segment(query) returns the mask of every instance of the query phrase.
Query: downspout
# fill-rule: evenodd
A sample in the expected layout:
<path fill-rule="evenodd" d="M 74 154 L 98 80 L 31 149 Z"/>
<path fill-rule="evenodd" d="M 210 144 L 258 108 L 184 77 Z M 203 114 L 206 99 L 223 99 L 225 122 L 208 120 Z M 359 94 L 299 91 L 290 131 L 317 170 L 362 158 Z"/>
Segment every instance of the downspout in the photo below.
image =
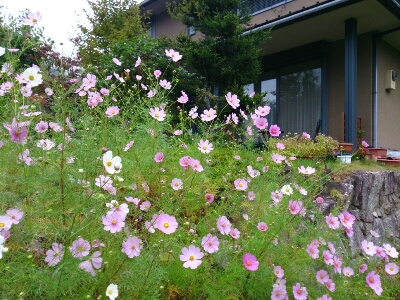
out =
<path fill-rule="evenodd" d="M 378 82 L 378 77 L 377 54 L 377 43 L 381 36 L 380 34 L 374 34 L 373 37 L 373 47 L 372 52 L 373 50 L 372 59 L 372 66 L 373 70 L 372 71 L 373 75 L 372 80 L 372 146 L 375 148 L 379 147 L 378 146 L 378 97 L 377 93 L 378 87 L 377 88 Z"/>

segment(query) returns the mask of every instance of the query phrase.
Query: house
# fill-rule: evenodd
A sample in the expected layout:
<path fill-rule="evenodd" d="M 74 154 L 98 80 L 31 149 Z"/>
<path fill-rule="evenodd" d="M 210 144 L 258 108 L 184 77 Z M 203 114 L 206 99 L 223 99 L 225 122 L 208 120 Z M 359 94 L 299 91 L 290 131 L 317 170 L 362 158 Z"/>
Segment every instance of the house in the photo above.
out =
<path fill-rule="evenodd" d="M 271 106 L 270 123 L 279 124 L 285 133 L 306 132 L 313 134 L 320 132 L 327 134 L 343 142 L 348 142 L 357 145 L 361 138 L 372 146 L 400 150 L 400 82 L 396 82 L 400 69 L 400 0 L 248 0 L 253 17 L 247 34 L 272 27 L 271 36 L 263 45 L 262 54 L 263 71 L 258 82 L 250 83 L 247 87 L 249 91 L 261 92 L 269 91 L 268 100 Z M 187 28 L 178 21 L 170 18 L 166 9 L 166 0 L 145 0 L 140 4 L 143 11 L 151 10 L 152 29 L 151 34 L 157 37 L 162 35 L 173 36 L 181 32 L 195 34 L 192 28 Z"/>

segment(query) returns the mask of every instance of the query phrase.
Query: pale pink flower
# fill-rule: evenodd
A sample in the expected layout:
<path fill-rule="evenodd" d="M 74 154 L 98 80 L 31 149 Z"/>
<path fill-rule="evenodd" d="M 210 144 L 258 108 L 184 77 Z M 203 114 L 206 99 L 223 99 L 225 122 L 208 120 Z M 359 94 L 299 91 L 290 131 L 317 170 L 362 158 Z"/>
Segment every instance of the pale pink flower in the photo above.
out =
<path fill-rule="evenodd" d="M 119 115 L 120 110 L 118 106 L 110 106 L 112 107 L 108 107 L 105 113 L 108 118 L 110 118 L 116 116 L 118 113 Z"/>
<path fill-rule="evenodd" d="M 346 211 L 344 212 L 339 214 L 338 217 L 342 225 L 345 227 L 351 228 L 352 227 L 355 220 L 356 219 L 355 216 L 350 213 Z"/>
<path fill-rule="evenodd" d="M 255 178 L 259 176 L 260 176 L 260 171 L 253 169 L 252 166 L 247 166 L 247 171 L 250 177 Z"/>
<path fill-rule="evenodd" d="M 302 137 L 307 138 L 305 139 L 310 139 L 310 135 L 308 133 L 304 132 L 302 133 Z"/>
<path fill-rule="evenodd" d="M 207 154 L 211 152 L 214 148 L 213 149 L 213 144 L 208 141 L 209 140 L 202 141 L 204 140 L 200 140 L 200 142 L 198 144 L 198 149 L 203 153 Z"/>
<path fill-rule="evenodd" d="M 86 78 L 83 79 L 83 81 L 82 88 L 86 91 L 90 90 L 91 88 L 95 87 L 97 80 L 95 75 L 91 74 L 87 74 Z"/>
<path fill-rule="evenodd" d="M 259 222 L 257 226 L 258 229 L 263 232 L 267 230 L 268 228 L 267 224 L 264 222 Z"/>
<path fill-rule="evenodd" d="M 48 139 L 42 139 L 37 142 L 37 147 L 41 148 L 46 151 L 51 149 L 55 147 L 55 143 L 52 141 Z"/>
<path fill-rule="evenodd" d="M 44 260 L 49 266 L 54 266 L 56 265 L 62 260 L 64 253 L 62 244 L 54 243 L 52 244 L 52 248 L 46 252 L 46 256 Z"/>
<path fill-rule="evenodd" d="M 200 163 L 200 161 L 193 158 L 190 158 L 190 166 L 193 168 L 191 169 L 198 172 L 202 172 L 204 169 Z"/>
<path fill-rule="evenodd" d="M 331 280 L 333 279 L 328 279 L 325 283 L 325 285 L 328 289 L 329 291 L 334 292 L 336 288 L 335 285 L 335 283 Z"/>
<path fill-rule="evenodd" d="M 317 300 L 332 300 L 332 297 L 326 296 L 328 295 L 324 295 L 321 297 L 317 298 Z"/>
<path fill-rule="evenodd" d="M 45 93 L 49 96 L 53 95 L 53 90 L 50 88 L 46 88 L 45 91 Z"/>
<path fill-rule="evenodd" d="M 231 92 L 228 92 L 227 95 L 225 95 L 226 100 L 231 107 L 235 109 L 239 107 L 240 105 L 240 101 L 237 96 L 238 95 L 234 94 L 232 96 Z"/>
<path fill-rule="evenodd" d="M 248 194 L 248 200 L 253 201 L 255 199 L 256 195 L 253 191 L 249 191 Z"/>
<path fill-rule="evenodd" d="M 117 58 L 113 57 L 115 58 L 112 58 L 112 60 L 116 65 L 121 66 L 122 65 L 121 60 L 120 62 Z"/>
<path fill-rule="evenodd" d="M 281 133 L 280 127 L 277 125 L 271 125 L 269 129 L 269 134 L 273 137 L 278 137 Z"/>
<path fill-rule="evenodd" d="M 362 142 L 362 146 L 365 148 L 369 147 L 369 144 L 365 141 L 363 140 Z"/>
<path fill-rule="evenodd" d="M 273 271 L 274 275 L 278 278 L 282 278 L 284 275 L 284 271 L 281 266 L 275 266 Z"/>
<path fill-rule="evenodd" d="M 135 63 L 135 68 L 136 68 L 140 65 L 141 61 L 141 59 L 142 58 L 138 57 Z"/>
<path fill-rule="evenodd" d="M 316 203 L 321 204 L 325 201 L 324 200 L 323 198 L 319 196 L 319 198 L 318 196 L 315 200 Z"/>
<path fill-rule="evenodd" d="M 156 153 L 154 157 L 154 161 L 158 163 L 162 162 L 164 160 L 164 156 L 163 152 L 159 152 L 157 153 Z"/>
<path fill-rule="evenodd" d="M 234 185 L 237 190 L 246 190 L 248 186 L 248 184 L 246 180 L 244 179 L 239 178 L 234 181 Z"/>
<path fill-rule="evenodd" d="M 109 231 L 112 233 L 120 232 L 125 225 L 125 216 L 115 211 L 113 213 L 109 214 L 108 214 L 102 218 L 102 222 L 104 226 L 104 230 Z"/>
<path fill-rule="evenodd" d="M 240 231 L 236 228 L 232 228 L 234 229 L 231 229 L 229 233 L 232 238 L 237 239 L 240 237 Z"/>
<path fill-rule="evenodd" d="M 204 110 L 202 115 L 201 113 L 201 117 L 202 121 L 207 122 L 214 120 L 217 116 L 216 112 L 217 111 L 212 108 L 208 109 L 210 110 Z"/>
<path fill-rule="evenodd" d="M 42 15 L 38 11 L 35 13 L 29 13 L 27 17 L 23 19 L 23 23 L 24 25 L 33 26 L 37 24 L 37 22 L 41 20 L 42 19 Z"/>
<path fill-rule="evenodd" d="M 150 90 L 147 94 L 147 97 L 150 98 L 154 97 L 157 93 L 157 90 L 155 89 Z"/>
<path fill-rule="evenodd" d="M 385 253 L 389 256 L 393 258 L 398 258 L 398 253 L 396 249 L 389 244 L 383 244 L 383 246 Z"/>
<path fill-rule="evenodd" d="M 176 62 L 180 60 L 182 57 L 182 55 L 178 54 L 180 53 L 172 49 L 168 50 L 165 49 L 166 56 L 171 58 L 172 60 L 172 61 Z"/>
<path fill-rule="evenodd" d="M 253 135 L 253 132 L 251 126 L 247 126 L 246 130 L 248 135 L 251 136 Z"/>
<path fill-rule="evenodd" d="M 171 216 L 167 214 L 162 213 L 157 217 L 156 224 L 157 228 L 161 231 L 166 234 L 170 234 L 175 232 L 178 226 L 178 224 L 175 217 Z"/>
<path fill-rule="evenodd" d="M 238 155 L 236 155 L 235 154 L 234 159 L 239 160 L 242 158 Z"/>
<path fill-rule="evenodd" d="M 187 95 L 184 91 L 181 91 L 182 95 L 177 99 L 177 102 L 184 104 L 188 102 L 189 99 Z"/>
<path fill-rule="evenodd" d="M 79 268 L 89 273 L 93 276 L 97 275 L 94 269 L 100 269 L 103 259 L 100 257 L 101 253 L 100 251 L 95 251 L 90 258 L 86 261 L 82 262 L 79 264 Z"/>
<path fill-rule="evenodd" d="M 134 142 L 133 140 L 131 141 L 124 147 L 124 151 L 126 152 L 127 151 L 133 146 Z"/>
<path fill-rule="evenodd" d="M 354 274 L 354 270 L 352 268 L 348 267 L 344 267 L 342 271 L 344 276 L 349 277 L 353 276 Z"/>
<path fill-rule="evenodd" d="M 380 276 L 374 271 L 370 271 L 372 272 L 369 272 L 366 278 L 366 281 L 370 288 L 374 290 L 377 295 L 380 296 L 383 291 L 381 284 Z"/>
<path fill-rule="evenodd" d="M 370 230 L 370 232 L 372 236 L 377 238 L 381 236 L 375 231 L 373 230 Z"/>
<path fill-rule="evenodd" d="M 186 268 L 196 269 L 202 262 L 201 259 L 203 258 L 204 254 L 199 248 L 193 245 L 190 245 L 187 249 L 185 246 L 182 250 L 182 254 L 180 256 L 180 260 L 184 262 L 186 262 L 182 265 Z"/>
<path fill-rule="evenodd" d="M 340 257 L 334 256 L 333 259 L 334 272 L 337 273 L 341 274 L 342 258 Z"/>
<path fill-rule="evenodd" d="M 245 253 L 247 254 L 244 254 L 242 261 L 245 268 L 250 271 L 255 271 L 258 269 L 259 263 L 256 257 L 250 253 Z"/>
<path fill-rule="evenodd" d="M 366 264 L 362 264 L 359 268 L 359 272 L 362 273 L 363 273 L 368 270 L 368 266 Z"/>
<path fill-rule="evenodd" d="M 40 121 L 40 122 L 36 124 L 35 129 L 35 131 L 39 133 L 43 133 L 47 131 L 48 129 L 48 123 L 44 121 Z"/>
<path fill-rule="evenodd" d="M 309 166 L 306 168 L 303 166 L 302 166 L 298 168 L 299 173 L 306 174 L 304 175 L 309 175 L 315 173 L 315 168 L 313 168 Z"/>
<path fill-rule="evenodd" d="M 101 88 L 100 91 L 101 94 L 105 96 L 109 96 L 110 92 L 109 90 L 105 88 Z"/>
<path fill-rule="evenodd" d="M 361 244 L 361 249 L 368 255 L 372 256 L 376 254 L 376 246 L 371 242 L 366 241 L 368 240 L 363 240 L 363 242 Z"/>
<path fill-rule="evenodd" d="M 129 258 L 131 258 L 139 256 L 142 248 L 141 242 L 143 241 L 135 236 L 132 237 L 130 237 L 125 241 L 123 241 L 122 246 L 122 252 L 126 254 Z"/>
<path fill-rule="evenodd" d="M 175 135 L 177 136 L 182 135 L 183 131 L 182 133 L 182 130 L 175 130 L 174 132 L 174 136 Z"/>
<path fill-rule="evenodd" d="M 6 215 L 9 216 L 10 220 L 12 224 L 18 224 L 20 220 L 21 220 L 24 215 L 24 213 L 18 209 L 9 209 L 6 211 Z"/>
<path fill-rule="evenodd" d="M 285 286 L 277 286 L 279 287 L 274 287 L 271 294 L 271 300 L 283 300 L 288 299 L 287 295 L 286 288 Z"/>
<path fill-rule="evenodd" d="M 394 263 L 389 263 L 385 265 L 385 270 L 387 274 L 392 275 L 396 275 L 399 271 L 399 267 Z"/>
<path fill-rule="evenodd" d="M 201 244 L 206 252 L 211 253 L 218 251 L 219 247 L 219 241 L 217 237 L 210 234 L 208 234 L 202 238 L 202 240 Z"/>
<path fill-rule="evenodd" d="M 141 203 L 139 209 L 140 207 L 140 210 L 144 211 L 148 211 L 151 206 L 151 202 L 149 201 L 145 201 Z"/>
<path fill-rule="evenodd" d="M 316 274 L 316 278 L 319 283 L 324 284 L 329 280 L 329 275 L 327 271 L 323 270 L 318 270 Z"/>
<path fill-rule="evenodd" d="M 161 87 L 167 90 L 170 90 L 172 86 L 171 87 L 171 83 L 164 79 L 165 80 L 161 80 L 159 83 Z"/>
<path fill-rule="evenodd" d="M 181 179 L 175 178 L 173 180 L 172 178 L 171 186 L 174 190 L 178 190 L 183 189 L 183 183 Z"/>
<path fill-rule="evenodd" d="M 262 117 L 258 117 L 254 122 L 254 125 L 260 130 L 264 130 L 267 126 L 268 128 L 268 123 L 267 119 Z"/>
<path fill-rule="evenodd" d="M 314 246 L 316 245 L 310 244 L 308 245 L 306 250 L 308 254 L 309 254 L 311 258 L 315 259 L 319 257 L 319 251 L 318 247 Z"/>
<path fill-rule="evenodd" d="M 278 190 L 274 191 L 271 192 L 271 197 L 273 201 L 273 202 L 278 203 L 280 202 L 283 197 L 283 195 L 282 191 Z"/>
<path fill-rule="evenodd" d="M 327 216 L 325 216 L 326 223 L 328 224 L 329 228 L 334 229 L 338 229 L 340 225 L 339 218 L 331 215 Z"/>
<path fill-rule="evenodd" d="M 70 249 L 71 252 L 73 257 L 77 258 L 81 258 L 87 256 L 89 253 L 91 247 L 89 242 L 83 239 L 84 238 L 79 238 L 79 239 L 74 241 L 71 246 Z"/>
<path fill-rule="evenodd" d="M 280 150 L 284 150 L 285 149 L 285 145 L 282 143 L 279 142 L 276 144 L 276 148 Z"/>
<path fill-rule="evenodd" d="M 181 166 L 185 169 L 186 169 L 190 166 L 191 160 L 192 159 L 188 156 L 186 156 L 182 157 L 179 161 L 180 166 Z"/>
<path fill-rule="evenodd" d="M 327 265 L 333 265 L 333 254 L 328 250 L 324 250 L 323 252 L 323 256 L 324 260 Z"/>
<path fill-rule="evenodd" d="M 221 234 L 226 235 L 227 233 L 228 235 L 231 230 L 231 224 L 229 220 L 224 216 L 222 216 L 218 218 L 217 223 L 217 227 Z"/>
<path fill-rule="evenodd" d="M 307 293 L 306 287 L 301 287 L 299 282 L 295 284 L 297 285 L 293 286 L 293 294 L 295 299 L 298 300 L 303 300 L 307 299 L 308 291 Z"/>
<path fill-rule="evenodd" d="M 270 107 L 266 105 L 267 106 L 260 106 L 255 110 L 255 114 L 257 114 L 259 116 L 267 116 L 270 112 Z"/>
<path fill-rule="evenodd" d="M 271 158 L 272 160 L 273 161 L 278 164 L 282 163 L 282 161 L 284 161 L 286 157 L 279 154 L 273 154 Z"/>
<path fill-rule="evenodd" d="M 158 108 L 160 107 L 156 107 L 154 108 L 150 108 L 150 115 L 155 119 L 159 121 L 164 121 L 166 115 L 163 109 Z"/>
<path fill-rule="evenodd" d="M 157 78 L 159 78 L 161 76 L 162 72 L 159 70 L 155 70 L 154 72 L 154 76 Z"/>

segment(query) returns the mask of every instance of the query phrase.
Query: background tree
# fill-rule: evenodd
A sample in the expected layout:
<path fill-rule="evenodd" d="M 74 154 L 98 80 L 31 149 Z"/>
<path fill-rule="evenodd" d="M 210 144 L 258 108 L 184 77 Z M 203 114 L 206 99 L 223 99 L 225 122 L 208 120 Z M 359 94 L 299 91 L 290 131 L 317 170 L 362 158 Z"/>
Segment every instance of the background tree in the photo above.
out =
<path fill-rule="evenodd" d="M 201 33 L 200 39 L 194 39 L 189 36 L 182 34 L 177 37 L 178 46 L 184 57 L 188 68 L 198 73 L 203 79 L 203 83 L 207 91 L 211 92 L 217 86 L 223 93 L 230 91 L 240 93 L 243 85 L 256 81 L 262 69 L 259 57 L 261 45 L 269 34 L 265 31 L 260 31 L 250 34 L 243 34 L 248 27 L 251 16 L 245 0 L 184 0 L 180 2 L 175 2 L 169 6 L 169 12 L 172 17 L 180 21 L 187 26 Z"/>
<path fill-rule="evenodd" d="M 135 0 L 86 0 L 91 10 L 84 10 L 87 22 L 82 24 L 77 25 L 79 32 L 77 37 L 72 40 L 78 50 L 78 56 L 84 65 L 94 64 L 95 65 L 100 64 L 101 56 L 110 52 L 114 44 L 123 41 L 128 41 L 139 37 L 148 32 L 148 27 L 146 23 L 146 16 L 140 15 L 140 9 Z"/>

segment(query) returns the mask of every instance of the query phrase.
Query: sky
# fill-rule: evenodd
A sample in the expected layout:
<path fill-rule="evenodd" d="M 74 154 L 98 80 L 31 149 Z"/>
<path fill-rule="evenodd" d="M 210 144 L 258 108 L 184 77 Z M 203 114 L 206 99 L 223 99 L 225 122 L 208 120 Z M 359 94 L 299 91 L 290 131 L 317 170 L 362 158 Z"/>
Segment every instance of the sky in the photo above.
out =
<path fill-rule="evenodd" d="M 4 6 L 1 12 L 2 16 L 4 13 L 16 16 L 22 11 L 26 9 L 34 13 L 38 10 L 42 15 L 42 19 L 39 21 L 37 26 L 44 28 L 44 34 L 46 38 L 50 37 L 55 43 L 56 51 L 66 56 L 72 55 L 73 51 L 73 44 L 67 40 L 70 37 L 75 37 L 77 34 L 76 25 L 77 21 L 84 22 L 85 20 L 83 9 L 88 7 L 86 0 L 6 0 L 0 0 L 0 5 Z M 64 43 L 61 47 L 60 43 Z"/>

